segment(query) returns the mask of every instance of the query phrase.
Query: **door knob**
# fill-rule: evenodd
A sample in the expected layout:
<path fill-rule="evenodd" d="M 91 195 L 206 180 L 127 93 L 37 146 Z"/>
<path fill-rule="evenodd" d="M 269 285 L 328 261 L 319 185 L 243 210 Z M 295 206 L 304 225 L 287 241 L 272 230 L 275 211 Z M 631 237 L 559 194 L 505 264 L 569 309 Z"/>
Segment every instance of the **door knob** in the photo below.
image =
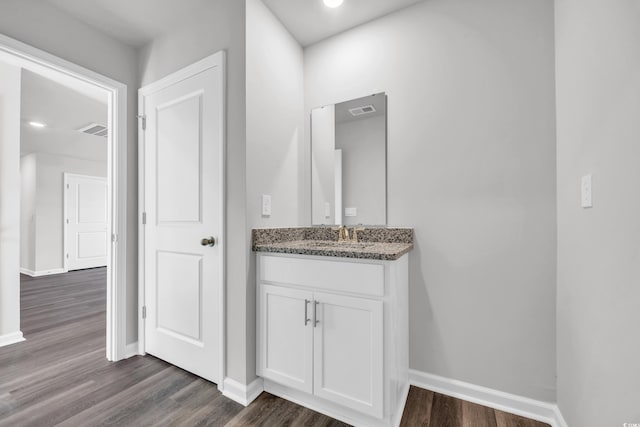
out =
<path fill-rule="evenodd" d="M 203 238 L 201 241 L 201 245 L 204 246 L 208 246 L 212 247 L 215 245 L 216 241 L 214 237 L 210 237 L 206 238 Z"/>

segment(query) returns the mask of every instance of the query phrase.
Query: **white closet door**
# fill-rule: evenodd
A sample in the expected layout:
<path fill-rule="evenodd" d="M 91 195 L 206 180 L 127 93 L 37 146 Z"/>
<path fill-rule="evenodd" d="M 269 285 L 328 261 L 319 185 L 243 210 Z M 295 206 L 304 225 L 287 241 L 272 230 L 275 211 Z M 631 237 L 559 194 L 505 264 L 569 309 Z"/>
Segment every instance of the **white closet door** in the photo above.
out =
<path fill-rule="evenodd" d="M 107 178 L 64 173 L 65 209 L 66 214 L 65 223 L 65 267 L 66 271 L 105 266 L 107 265 L 107 246 L 108 242 L 107 229 Z"/>

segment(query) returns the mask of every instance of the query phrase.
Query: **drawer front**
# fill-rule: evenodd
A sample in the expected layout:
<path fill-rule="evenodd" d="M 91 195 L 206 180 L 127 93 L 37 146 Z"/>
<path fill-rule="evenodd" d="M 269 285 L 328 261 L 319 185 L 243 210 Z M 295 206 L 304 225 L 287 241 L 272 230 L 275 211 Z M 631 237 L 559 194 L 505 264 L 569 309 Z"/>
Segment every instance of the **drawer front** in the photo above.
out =
<path fill-rule="evenodd" d="M 328 260 L 313 258 L 300 258 L 264 255 L 259 255 L 260 280 L 269 282 L 310 287 L 325 290 L 354 293 L 381 297 L 384 296 L 384 281 L 385 273 L 383 264 L 377 264 Z"/>

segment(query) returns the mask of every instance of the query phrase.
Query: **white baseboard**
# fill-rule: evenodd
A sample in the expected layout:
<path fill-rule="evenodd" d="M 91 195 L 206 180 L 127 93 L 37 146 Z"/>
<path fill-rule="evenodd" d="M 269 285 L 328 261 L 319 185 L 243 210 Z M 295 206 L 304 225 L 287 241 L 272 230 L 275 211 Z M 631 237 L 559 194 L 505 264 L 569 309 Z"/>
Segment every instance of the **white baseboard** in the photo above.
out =
<path fill-rule="evenodd" d="M 568 427 L 568 425 L 561 412 L 559 407 L 555 404 L 555 415 L 556 423 L 553 427 Z"/>
<path fill-rule="evenodd" d="M 131 343 L 126 345 L 124 359 L 126 359 L 135 356 L 139 354 L 138 347 L 138 342 L 136 341 L 137 342 Z"/>
<path fill-rule="evenodd" d="M 223 386 L 223 395 L 245 406 L 247 406 L 261 394 L 264 389 L 263 386 L 263 378 L 257 378 L 249 384 L 245 385 L 228 377 L 224 379 Z"/>
<path fill-rule="evenodd" d="M 20 342 L 25 341 L 25 337 L 24 339 L 23 334 L 21 331 L 18 331 L 13 333 L 2 335 L 0 335 L 0 347 L 6 346 Z"/>
<path fill-rule="evenodd" d="M 567 427 L 557 405 L 553 403 L 540 401 L 500 391 L 419 371 L 410 369 L 409 374 L 410 383 L 415 386 L 499 410 L 550 424 L 553 427 Z"/>
<path fill-rule="evenodd" d="M 20 273 L 23 274 L 33 277 L 34 277 L 35 273 L 35 271 L 20 267 Z"/>
<path fill-rule="evenodd" d="M 20 268 L 20 273 L 33 277 L 39 277 L 43 276 L 59 274 L 67 272 L 62 268 L 52 269 L 49 270 L 35 271 L 24 268 Z"/>

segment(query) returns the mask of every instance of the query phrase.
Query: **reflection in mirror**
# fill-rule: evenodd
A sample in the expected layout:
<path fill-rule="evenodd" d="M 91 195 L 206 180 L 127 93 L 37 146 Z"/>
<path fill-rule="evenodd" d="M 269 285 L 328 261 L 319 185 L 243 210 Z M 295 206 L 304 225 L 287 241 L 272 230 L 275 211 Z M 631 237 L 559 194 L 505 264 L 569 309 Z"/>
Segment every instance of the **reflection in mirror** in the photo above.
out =
<path fill-rule="evenodd" d="M 387 100 L 384 92 L 373 95 L 315 109 L 311 111 L 312 171 L 312 225 L 386 225 L 386 121 Z"/>

